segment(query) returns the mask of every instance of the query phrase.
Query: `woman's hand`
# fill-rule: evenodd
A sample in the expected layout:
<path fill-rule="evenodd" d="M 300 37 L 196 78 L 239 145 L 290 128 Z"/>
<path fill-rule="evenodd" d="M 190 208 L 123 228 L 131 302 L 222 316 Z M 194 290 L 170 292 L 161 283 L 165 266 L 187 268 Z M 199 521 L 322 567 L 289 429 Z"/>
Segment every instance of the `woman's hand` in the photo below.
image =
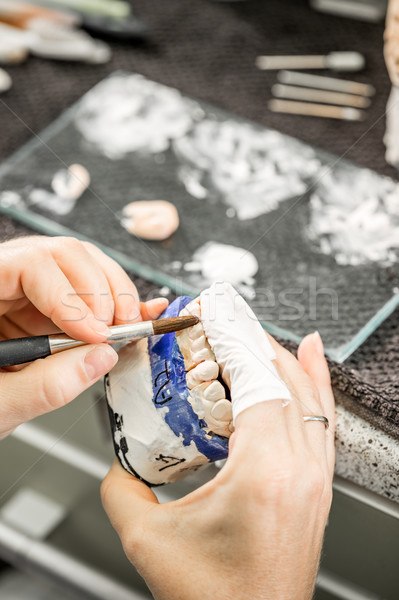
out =
<path fill-rule="evenodd" d="M 260 403 L 245 410 L 236 417 L 236 429 L 230 440 L 229 456 L 225 465 L 213 480 L 180 500 L 159 505 L 153 492 L 144 484 L 134 478 L 115 462 L 102 487 L 103 504 L 122 541 L 126 554 L 146 581 L 157 600 L 201 600 L 205 598 L 244 600 L 308 600 L 312 597 L 326 523 L 331 503 L 334 460 L 334 401 L 321 340 L 319 334 L 311 334 L 304 339 L 299 348 L 298 361 L 270 337 L 276 356 L 275 366 L 290 390 L 293 400 L 286 406 L 278 399 Z M 303 422 L 303 415 L 326 415 L 331 425 L 327 431 L 321 422 Z"/>
<path fill-rule="evenodd" d="M 108 325 L 156 318 L 166 308 L 167 300 L 157 299 L 141 305 L 134 284 L 119 265 L 93 245 L 73 238 L 28 237 L 15 240 L 0 245 L 0 340 L 19 337 L 56 333 L 62 331 L 73 337 L 91 344 L 38 360 L 22 368 L 0 369 L 0 437 L 4 437 L 21 423 L 66 404 L 91 385 L 112 368 L 117 361 L 117 353 L 107 344 L 103 343 L 109 334 Z"/>

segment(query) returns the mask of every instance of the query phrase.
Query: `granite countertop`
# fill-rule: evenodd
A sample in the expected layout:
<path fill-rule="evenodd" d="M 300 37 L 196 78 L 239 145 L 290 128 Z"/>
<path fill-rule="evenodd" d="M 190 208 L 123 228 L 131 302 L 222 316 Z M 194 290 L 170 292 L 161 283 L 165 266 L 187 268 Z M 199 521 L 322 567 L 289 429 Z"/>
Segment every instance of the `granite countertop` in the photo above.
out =
<path fill-rule="evenodd" d="M 135 71 L 162 83 L 298 138 L 397 179 L 397 172 L 385 162 L 383 141 L 385 108 L 390 87 L 382 55 L 383 24 L 370 24 L 323 15 L 310 10 L 307 0 L 270 0 L 266 3 L 259 0 L 228 4 L 199 0 L 183 3 L 177 0 L 160 3 L 155 0 L 136 0 L 133 7 L 149 24 L 152 38 L 147 45 L 133 47 L 113 43 L 113 58 L 109 64 L 96 66 L 54 62 L 31 58 L 26 64 L 9 69 L 14 81 L 14 88 L 0 97 L 0 160 L 4 159 L 52 121 L 96 83 L 117 69 Z M 399 491 L 396 483 L 399 461 L 399 310 L 396 310 L 362 346 L 343 364 L 330 363 L 337 404 L 337 473 L 388 498 L 399 502 Z M 273 114 L 265 109 L 276 74 L 258 71 L 253 66 L 257 54 L 322 54 L 338 49 L 361 51 L 367 58 L 367 69 L 355 78 L 359 81 L 371 82 L 378 90 L 364 122 L 355 123 Z M 33 232 L 5 217 L 0 217 L 0 241 Z M 143 297 L 156 286 L 135 277 L 136 284 Z"/>

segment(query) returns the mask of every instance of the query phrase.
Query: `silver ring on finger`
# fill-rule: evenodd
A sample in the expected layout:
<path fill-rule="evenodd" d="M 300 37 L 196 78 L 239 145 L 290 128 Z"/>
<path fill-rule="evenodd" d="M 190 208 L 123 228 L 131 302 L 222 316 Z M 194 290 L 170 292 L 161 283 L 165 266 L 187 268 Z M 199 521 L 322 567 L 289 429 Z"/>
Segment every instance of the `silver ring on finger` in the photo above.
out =
<path fill-rule="evenodd" d="M 326 431 L 329 427 L 329 422 L 327 418 L 324 416 L 310 415 L 308 416 L 303 416 L 304 423 L 305 422 L 314 421 L 318 421 L 323 423 L 325 427 Z"/>

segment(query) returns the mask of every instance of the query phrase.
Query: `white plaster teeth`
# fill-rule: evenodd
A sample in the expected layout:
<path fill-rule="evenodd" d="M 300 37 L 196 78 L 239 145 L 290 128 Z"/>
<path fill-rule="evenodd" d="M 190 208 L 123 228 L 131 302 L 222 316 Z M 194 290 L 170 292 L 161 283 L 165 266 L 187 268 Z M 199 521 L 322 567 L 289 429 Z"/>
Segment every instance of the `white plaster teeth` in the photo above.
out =
<path fill-rule="evenodd" d="M 188 388 L 191 389 L 195 387 L 199 383 L 212 380 L 217 378 L 219 372 L 219 368 L 216 362 L 207 360 L 200 363 L 195 367 L 187 373 L 186 378 Z"/>
<path fill-rule="evenodd" d="M 204 332 L 203 327 L 201 323 L 198 323 L 194 326 L 188 329 L 188 335 L 190 339 L 195 339 L 204 335 Z M 180 312 L 180 316 L 182 316 L 182 312 Z"/>
<path fill-rule="evenodd" d="M 211 350 L 206 348 L 205 348 L 194 354 L 192 354 L 192 360 L 194 364 L 198 364 L 206 360 L 214 361 L 214 356 Z"/>
<path fill-rule="evenodd" d="M 233 418 L 232 411 L 232 406 L 231 402 L 226 399 L 220 400 L 215 403 L 211 410 L 212 417 L 218 420 L 222 421 L 226 421 L 230 422 Z"/>
<path fill-rule="evenodd" d="M 189 316 L 189 315 L 198 317 L 199 319 L 201 316 L 201 311 L 200 307 L 199 302 L 198 300 L 194 300 L 190 302 L 180 311 L 180 316 Z"/>
<path fill-rule="evenodd" d="M 217 400 L 225 399 L 225 390 L 223 386 L 219 381 L 215 380 L 207 386 L 207 387 L 204 391 L 204 398 L 209 401 L 214 402 L 219 401 Z"/>
<path fill-rule="evenodd" d="M 229 437 L 234 429 L 232 422 L 232 406 L 230 401 L 226 399 L 225 389 L 221 382 L 217 380 L 219 369 L 215 356 L 205 336 L 201 321 L 193 327 L 176 333 L 176 338 L 183 356 L 186 370 L 186 380 L 187 386 L 190 390 L 189 401 L 199 418 L 207 423 L 206 432 Z M 198 298 L 197 299 L 192 301 L 180 312 L 180 316 L 194 315 L 201 318 L 201 310 Z"/>
<path fill-rule="evenodd" d="M 215 356 L 208 343 L 204 335 L 202 335 L 195 339 L 191 345 L 192 361 L 195 365 L 199 363 L 206 360 L 216 361 Z"/>
<path fill-rule="evenodd" d="M 192 352 L 195 353 L 207 347 L 207 343 L 204 334 L 193 341 L 191 348 Z"/>

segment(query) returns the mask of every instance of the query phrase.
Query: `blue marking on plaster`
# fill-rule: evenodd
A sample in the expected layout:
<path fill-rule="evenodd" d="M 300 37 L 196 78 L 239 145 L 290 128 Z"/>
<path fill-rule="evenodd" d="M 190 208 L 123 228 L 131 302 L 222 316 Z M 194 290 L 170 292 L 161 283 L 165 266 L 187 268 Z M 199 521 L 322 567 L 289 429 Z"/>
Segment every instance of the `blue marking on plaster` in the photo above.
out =
<path fill-rule="evenodd" d="M 153 392 L 153 403 L 158 410 L 167 406 L 168 410 L 164 417 L 167 424 L 177 437 L 181 437 L 184 446 L 189 446 L 193 441 L 199 451 L 207 457 L 211 462 L 226 458 L 228 453 L 228 439 L 220 436 L 209 438 L 204 430 L 206 422 L 198 417 L 188 400 L 189 391 L 187 387 L 184 360 L 175 337 L 175 332 L 158 336 L 153 336 L 148 339 L 148 349 L 151 367 Z M 185 306 L 191 301 L 191 297 L 183 296 L 173 301 L 162 314 L 160 318 L 176 317 Z"/>

